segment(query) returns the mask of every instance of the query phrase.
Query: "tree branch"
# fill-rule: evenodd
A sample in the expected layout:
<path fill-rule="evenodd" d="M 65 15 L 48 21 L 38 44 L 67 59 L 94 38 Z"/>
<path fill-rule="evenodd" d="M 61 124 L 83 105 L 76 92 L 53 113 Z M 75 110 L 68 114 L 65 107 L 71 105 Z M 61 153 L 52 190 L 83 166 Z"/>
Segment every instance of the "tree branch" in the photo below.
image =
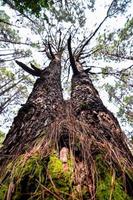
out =
<path fill-rule="evenodd" d="M 70 61 L 74 75 L 79 73 L 76 66 L 75 60 L 72 53 L 71 42 L 71 34 L 70 37 L 68 39 L 68 50 L 70 58 Z"/>
<path fill-rule="evenodd" d="M 31 63 L 30 66 L 31 64 L 31 66 L 34 70 L 35 71 L 38 73 L 41 73 L 41 69 L 37 68 L 36 66 Z"/>
<path fill-rule="evenodd" d="M 104 55 L 115 57 L 122 59 L 129 60 L 133 60 L 133 56 L 119 55 L 120 54 L 108 53 L 109 52 L 105 53 L 103 52 Z"/>
<path fill-rule="evenodd" d="M 30 74 L 34 76 L 40 76 L 41 74 L 41 73 L 34 70 L 30 68 L 23 63 L 16 60 L 16 63 L 23 69 Z"/>
<path fill-rule="evenodd" d="M 4 19 L 0 19 L 0 23 L 1 22 L 8 25 L 18 27 L 16 28 L 20 28 L 20 27 L 12 24 L 3 20 Z"/>
<path fill-rule="evenodd" d="M 78 61 L 79 59 L 79 58 L 83 51 L 86 45 L 88 44 L 98 31 L 102 25 L 110 15 L 109 16 L 109 12 L 113 4 L 114 0 L 113 0 L 108 9 L 105 17 L 104 18 L 95 30 L 89 38 L 83 45 L 80 50 L 76 58 Z"/>
<path fill-rule="evenodd" d="M 12 41 L 10 40 L 0 39 L 0 43 L 1 42 L 9 43 L 16 44 L 22 45 L 20 44 L 25 45 L 29 45 L 30 47 L 31 44 L 20 42 Z"/>
<path fill-rule="evenodd" d="M 81 48 L 79 53 L 78 54 L 76 59 L 79 60 L 79 58 L 83 51 L 85 47 L 91 40 L 95 35 L 105 21 L 108 17 L 109 16 L 106 16 L 95 30 L 91 36 L 89 38 L 83 45 Z"/>
<path fill-rule="evenodd" d="M 53 60 L 55 57 L 55 56 L 52 51 L 50 43 L 48 43 L 48 46 L 50 54 Z"/>

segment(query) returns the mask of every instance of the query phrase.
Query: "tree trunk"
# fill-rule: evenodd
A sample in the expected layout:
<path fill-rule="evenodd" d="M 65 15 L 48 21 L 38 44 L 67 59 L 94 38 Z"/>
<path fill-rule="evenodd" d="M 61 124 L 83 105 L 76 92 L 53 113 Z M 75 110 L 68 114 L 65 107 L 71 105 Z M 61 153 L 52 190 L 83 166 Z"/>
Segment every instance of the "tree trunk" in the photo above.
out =
<path fill-rule="evenodd" d="M 33 90 L 31 93 L 26 103 L 22 105 L 22 106 L 19 111 L 17 117 L 14 118 L 14 121 L 10 130 L 3 144 L 2 153 L 2 155 L 6 155 L 15 156 L 22 153 L 26 151 L 27 149 L 32 148 L 33 143 L 36 142 L 36 139 L 41 136 L 46 134 L 47 128 L 58 116 L 62 110 L 63 104 L 63 99 L 61 85 L 60 80 L 61 70 L 60 55 L 57 55 L 51 62 L 48 67 L 43 70 L 42 71 L 39 79 L 37 79 L 36 84 L 35 82 Z"/>
<path fill-rule="evenodd" d="M 130 151 L 127 145 L 126 141 L 126 137 L 122 131 L 118 122 L 118 121 L 110 111 L 104 106 L 102 101 L 99 96 L 98 92 L 93 85 L 91 79 L 90 81 L 89 75 L 82 71 L 77 75 L 72 77 L 72 91 L 71 95 L 72 107 L 75 118 L 79 121 L 80 125 L 79 134 L 80 147 L 77 151 L 81 159 L 78 159 L 79 165 L 83 164 L 85 169 L 82 178 L 81 188 L 84 184 L 91 183 L 88 185 L 90 193 L 90 198 L 96 195 L 96 181 L 95 177 L 98 172 L 99 171 L 95 172 L 96 162 L 98 155 L 102 156 L 102 158 L 107 165 L 107 166 L 115 169 L 119 169 L 123 174 L 125 166 L 132 167 L 133 161 L 133 156 Z M 81 171 L 79 171 L 79 176 L 81 176 Z M 126 188 L 127 190 L 130 188 Z"/>
<path fill-rule="evenodd" d="M 40 76 L 35 83 L 33 90 L 26 102 L 19 111 L 7 136 L 0 151 L 1 156 L 0 163 L 1 166 L 0 199 L 15 200 L 46 199 L 44 200 L 55 199 L 61 200 L 66 199 L 92 200 L 115 199 L 133 199 L 133 157 L 126 143 L 126 138 L 119 125 L 118 121 L 114 116 L 104 105 L 90 79 L 88 74 L 75 62 L 69 45 L 70 60 L 74 73 L 72 80 L 71 98 L 68 102 L 63 100 L 60 76 L 61 76 L 61 53 L 53 55 L 51 51 L 52 59 L 48 67 L 41 71 L 32 66 L 33 70 L 21 63 L 18 64 L 27 71 L 35 75 Z"/>

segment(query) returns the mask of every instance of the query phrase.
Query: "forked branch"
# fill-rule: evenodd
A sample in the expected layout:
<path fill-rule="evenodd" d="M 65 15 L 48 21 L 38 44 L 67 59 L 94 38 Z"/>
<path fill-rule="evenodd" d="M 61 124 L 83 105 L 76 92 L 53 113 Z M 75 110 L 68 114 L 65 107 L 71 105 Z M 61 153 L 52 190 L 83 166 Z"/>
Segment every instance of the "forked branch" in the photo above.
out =
<path fill-rule="evenodd" d="M 41 70 L 31 63 L 32 64 L 30 64 L 33 69 L 34 70 L 39 73 L 41 73 Z"/>
<path fill-rule="evenodd" d="M 37 70 L 29 68 L 28 66 L 23 63 L 16 60 L 16 63 L 23 69 L 30 74 L 34 76 L 40 76 L 41 74 L 41 70 Z"/>

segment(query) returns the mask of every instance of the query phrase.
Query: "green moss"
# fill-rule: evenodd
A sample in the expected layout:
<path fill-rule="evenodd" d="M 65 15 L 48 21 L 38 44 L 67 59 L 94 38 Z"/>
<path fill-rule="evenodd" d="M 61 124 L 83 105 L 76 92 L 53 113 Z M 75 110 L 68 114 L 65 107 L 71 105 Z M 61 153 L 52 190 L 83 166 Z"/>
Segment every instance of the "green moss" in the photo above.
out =
<path fill-rule="evenodd" d="M 20 200 L 24 199 L 29 200 L 40 200 L 44 199 L 49 200 L 55 200 L 57 196 L 63 199 L 81 199 L 88 200 L 89 198 L 88 187 L 84 185 L 81 186 L 81 192 L 73 184 L 74 174 L 73 176 L 74 167 L 72 159 L 68 158 L 67 168 L 65 171 L 63 164 L 56 153 L 52 153 L 48 158 L 42 158 L 40 154 L 37 153 L 26 159 L 26 155 L 21 156 L 15 161 L 15 165 L 12 163 L 9 164 L 6 171 L 9 175 L 8 177 L 3 179 L 4 180 L 0 186 L 0 200 L 6 199 L 4 198 L 8 190 L 9 185 L 12 180 L 15 184 L 15 193 L 11 200 Z M 111 200 L 131 200 L 125 191 L 123 182 L 120 176 L 120 173 L 114 171 L 107 163 L 104 158 L 104 155 L 101 154 L 96 156 L 95 161 L 96 159 L 96 167 L 97 171 L 96 178 L 96 200 L 109 200 L 111 195 Z M 114 177 L 112 172 L 116 172 L 115 173 Z M 113 179 L 113 187 L 112 184 L 112 177 Z M 130 171 L 130 177 L 132 174 Z"/>
<path fill-rule="evenodd" d="M 124 187 L 124 183 L 122 182 L 121 177 L 116 176 L 115 178 L 114 176 L 114 182 L 112 187 L 111 183 L 112 184 L 113 173 L 112 175 L 112 168 L 107 165 L 104 160 L 102 156 L 100 155 L 98 155 L 96 159 L 97 177 L 96 194 L 96 199 L 99 200 L 109 200 L 111 195 L 111 200 L 131 200 L 131 199 L 127 194 L 125 191 Z"/>
<path fill-rule="evenodd" d="M 40 184 L 43 184 L 45 181 L 46 175 L 46 171 L 48 160 L 48 158 L 43 158 L 38 154 L 34 154 L 29 158 L 26 160 L 25 161 L 25 156 L 20 156 L 17 161 L 16 161 L 14 166 L 12 166 L 12 174 L 11 176 L 12 178 L 15 182 L 16 189 L 13 198 L 13 200 L 27 199 L 27 200 L 31 198 L 31 196 L 36 196 L 37 192 L 39 197 L 39 195 L 41 195 L 40 191 L 41 191 L 40 187 L 41 188 Z M 33 197 L 32 199 L 37 199 Z M 11 168 L 11 163 L 10 166 Z"/>
<path fill-rule="evenodd" d="M 73 198 L 71 199 L 77 199 L 75 200 L 79 199 L 88 200 L 90 199 L 90 196 L 88 192 L 88 187 L 84 185 L 85 186 L 83 186 L 80 188 L 76 186 L 74 186 L 72 190 L 72 194 Z"/>
<path fill-rule="evenodd" d="M 64 172 L 63 165 L 63 164 L 58 157 L 56 153 L 54 153 L 54 154 L 50 156 L 50 160 L 48 166 L 48 172 L 50 175 L 53 182 L 55 186 L 55 188 L 52 188 L 62 194 L 64 198 L 68 196 L 66 195 L 69 194 L 72 188 L 72 179 L 73 165 L 71 160 L 68 160 L 67 166 L 68 164 L 68 169 L 65 171 Z"/>
<path fill-rule="evenodd" d="M 5 198 L 6 193 L 8 190 L 8 185 L 6 184 L 2 184 L 0 187 L 0 200 L 4 200 Z"/>
<path fill-rule="evenodd" d="M 111 191 L 111 181 L 112 177 L 108 174 L 107 174 L 105 179 L 104 180 L 100 180 L 97 185 L 96 195 L 96 199 L 99 200 L 106 200 L 110 199 Z M 124 189 L 121 182 L 117 179 L 116 179 L 114 184 L 114 188 L 113 188 L 111 200 L 130 200 L 130 198 L 126 193 L 124 190 Z"/>
<path fill-rule="evenodd" d="M 9 184 L 12 179 L 15 183 L 15 192 L 12 198 L 14 200 L 18 200 L 25 199 L 29 200 L 32 199 L 32 200 L 36 199 L 41 200 L 44 198 L 48 200 L 52 199 L 54 200 L 55 198 L 48 190 L 53 192 L 56 196 L 57 193 L 67 199 L 68 196 L 72 186 L 71 187 L 72 181 L 72 174 L 73 170 L 72 161 L 68 159 L 68 170 L 64 171 L 62 162 L 59 159 L 56 153 L 55 153 L 50 156 L 50 160 L 47 158 L 42 158 L 39 154 L 35 154 L 31 156 L 32 157 L 26 159 L 26 155 L 20 156 L 15 162 L 15 166 L 13 162 L 9 164 L 8 169 L 9 170 L 11 170 L 11 175 L 12 176 L 8 177 L 8 182 L 6 179 L 6 184 L 2 185 L 1 189 L 0 190 L 0 200 L 3 200 L 5 194 L 8 190 Z M 54 182 L 54 186 L 53 188 L 53 184 Z"/>

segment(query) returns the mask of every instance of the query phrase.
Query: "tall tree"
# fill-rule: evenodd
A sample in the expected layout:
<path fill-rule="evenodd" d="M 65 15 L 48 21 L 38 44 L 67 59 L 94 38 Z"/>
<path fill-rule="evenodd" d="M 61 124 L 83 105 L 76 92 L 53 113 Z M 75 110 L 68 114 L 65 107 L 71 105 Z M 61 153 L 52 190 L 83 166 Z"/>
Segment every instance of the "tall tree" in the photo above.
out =
<path fill-rule="evenodd" d="M 19 110 L 5 139 L 0 150 L 0 198 L 9 200 L 12 199 L 23 199 L 27 200 L 34 199 L 87 199 L 97 200 L 108 199 L 133 199 L 133 156 L 128 146 L 126 137 L 113 113 L 106 108 L 92 82 L 91 77 L 94 73 L 87 63 L 84 68 L 84 63 L 88 49 L 88 45 L 106 20 L 121 10 L 125 10 L 125 5 L 127 1 L 117 1 L 113 0 L 108 9 L 105 17 L 90 36 L 84 38 L 76 48 L 74 38 L 76 30 L 72 31 L 68 30 L 64 37 L 60 29 L 56 32 L 56 39 L 51 29 L 46 38 L 42 37 L 44 47 L 43 51 L 51 62 L 45 66 L 41 70 L 31 63 L 31 67 L 19 61 L 15 61 L 22 69 L 34 77 L 38 77 L 34 85 L 33 89 L 26 102 Z M 64 100 L 61 82 L 61 71 L 65 67 L 64 59 L 65 57 L 71 68 L 73 73 L 71 81 L 71 96 L 69 100 Z M 90 54 L 96 53 L 96 49 L 91 49 Z M 35 30 L 39 33 L 39 28 Z"/>
<path fill-rule="evenodd" d="M 32 91 L 26 103 L 22 107 L 15 118 L 11 128 L 4 141 L 0 151 L 1 157 L 0 161 L 1 169 L 1 194 L 2 198 L 12 199 L 47 199 L 51 198 L 56 199 L 116 199 L 120 198 L 125 199 L 131 199 L 133 195 L 132 191 L 133 157 L 128 147 L 125 135 L 122 131 L 117 120 L 114 116 L 104 105 L 88 74 L 88 69 L 84 70 L 80 61 L 80 56 L 75 55 L 72 51 L 71 42 L 71 35 L 67 44 L 71 66 L 73 71 L 71 97 L 70 101 L 64 101 L 61 86 L 61 57 L 64 48 L 58 49 L 58 52 L 54 53 L 49 42 L 46 54 L 47 54 L 51 60 L 49 66 L 42 70 L 38 69 L 32 64 L 30 68 L 21 62 L 16 61 L 19 66 L 32 75 L 39 77 L 36 82 Z M 85 45 L 83 44 L 80 50 L 81 53 Z"/>
<path fill-rule="evenodd" d="M 45 63 L 46 60 L 41 52 L 47 40 L 52 37 L 52 41 L 51 44 L 55 47 L 58 42 L 59 35 L 64 33 L 66 29 L 63 27 L 68 27 L 69 31 L 75 30 L 74 31 L 73 35 L 76 35 L 74 43 L 80 41 L 79 47 L 85 39 L 86 42 L 88 39 L 88 34 L 85 34 L 87 26 L 89 25 L 90 37 L 88 43 L 88 47 L 86 44 L 83 54 L 81 58 L 83 59 L 85 68 L 91 61 L 91 74 L 95 79 L 100 81 L 103 76 L 107 80 L 108 77 L 115 76 L 116 87 L 109 84 L 104 84 L 100 87 L 104 87 L 110 95 L 110 100 L 115 100 L 117 104 L 119 101 L 119 107 L 120 107 L 118 115 L 123 121 L 127 122 L 127 118 L 132 124 L 132 119 L 129 115 L 131 112 L 131 103 L 132 101 L 130 85 L 132 75 L 131 70 L 128 69 L 129 65 L 125 63 L 125 70 L 127 67 L 127 70 L 121 72 L 121 65 L 119 70 L 114 70 L 114 67 L 110 68 L 110 56 L 105 56 L 106 50 L 104 50 L 111 46 L 109 44 L 116 40 L 117 37 L 128 34 L 128 40 L 131 35 L 132 20 L 127 20 L 127 25 L 119 31 L 115 26 L 115 30 L 110 35 L 106 34 L 111 31 L 106 28 L 103 32 L 102 25 L 104 29 L 106 24 L 114 17 L 119 17 L 121 13 L 125 15 L 126 10 L 128 10 L 129 6 L 130 0 L 114 1 L 107 2 L 108 6 L 111 3 L 109 7 L 108 12 L 103 15 L 103 20 L 100 22 L 95 22 L 100 25 L 97 27 L 95 31 L 90 31 L 94 29 L 90 26 L 90 22 L 87 18 L 92 8 L 93 11 L 97 10 L 98 5 L 97 1 L 62 1 L 40 1 L 36 4 L 34 4 L 30 1 L 26 0 L 20 3 L 16 0 L 13 1 L 3 1 L 4 3 L 10 6 L 15 17 L 10 19 L 6 14 L 1 19 L 2 27 L 6 27 L 8 31 L 4 29 L 4 33 L 8 38 L 8 42 L 3 36 L 1 45 L 3 46 L 2 50 L 1 59 L 1 65 L 3 68 L 3 62 L 5 66 L 12 68 L 14 72 L 14 63 L 9 64 L 9 61 L 12 60 L 24 57 L 31 56 L 26 62 L 36 59 L 34 63 L 38 63 L 40 59 L 33 57 L 29 51 L 22 51 L 22 44 L 24 49 L 28 47 L 35 52 L 39 51 L 43 58 Z M 117 40 L 114 45 L 113 54 L 116 50 L 119 43 L 119 50 L 120 49 L 118 53 L 120 57 L 121 49 L 123 52 L 122 38 L 127 39 L 126 37 L 122 37 L 119 42 Z M 100 45 L 99 43 L 97 46 L 94 40 L 100 29 L 107 37 L 103 39 L 102 34 L 99 38 Z M 106 67 L 102 67 L 103 63 L 99 65 L 98 60 L 105 61 L 105 57 L 108 62 Z M 11 116 L 8 111 L 7 115 L 1 115 L 5 123 L 7 116 Z M 27 32 L 27 29 L 24 28 L 29 26 L 30 30 L 27 34 L 22 34 L 22 31 Z M 124 49 L 131 49 L 131 43 L 127 40 L 128 46 Z M 17 35 L 16 32 L 21 33 L 21 37 Z M 64 66 L 65 71 L 66 70 L 68 62 Z M 8 104 L 7 110 L 10 110 L 10 104 Z M 122 60 L 117 59 L 117 64 Z M 111 61 L 115 59 L 111 56 Z M 59 34 L 58 35 L 55 39 L 55 34 Z M 14 51 L 10 50 L 15 47 Z M 14 100 L 12 103 L 17 104 Z M 36 33 L 38 37 L 34 37 Z M 21 31 L 20 26 L 23 26 Z M 29 91 L 28 85 L 26 86 Z M 127 86 L 129 82 L 129 88 Z M 66 82 L 64 85 L 67 86 Z M 130 19 L 130 16 L 127 18 Z M 7 47 L 5 50 L 5 46 Z M 97 74 L 97 70 L 99 70 Z M 8 6 L 7 9 L 8 12 Z"/>

